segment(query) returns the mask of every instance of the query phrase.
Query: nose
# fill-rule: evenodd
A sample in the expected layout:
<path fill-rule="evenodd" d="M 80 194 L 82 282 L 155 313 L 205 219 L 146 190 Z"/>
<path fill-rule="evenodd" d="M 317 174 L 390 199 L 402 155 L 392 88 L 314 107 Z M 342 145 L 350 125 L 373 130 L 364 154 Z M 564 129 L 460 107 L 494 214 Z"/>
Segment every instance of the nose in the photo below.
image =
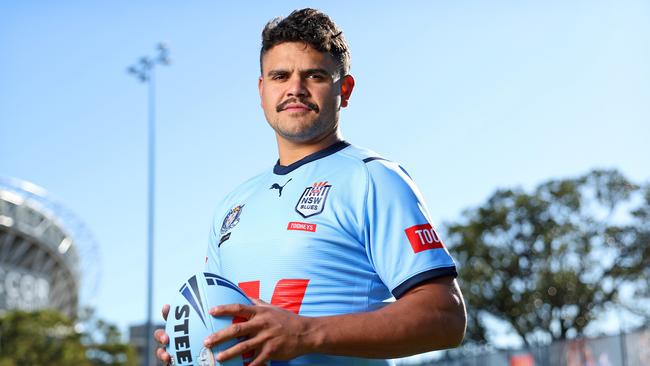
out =
<path fill-rule="evenodd" d="M 298 76 L 293 76 L 289 81 L 287 92 L 287 97 L 304 97 L 308 96 L 308 91 L 305 85 L 303 78 Z"/>

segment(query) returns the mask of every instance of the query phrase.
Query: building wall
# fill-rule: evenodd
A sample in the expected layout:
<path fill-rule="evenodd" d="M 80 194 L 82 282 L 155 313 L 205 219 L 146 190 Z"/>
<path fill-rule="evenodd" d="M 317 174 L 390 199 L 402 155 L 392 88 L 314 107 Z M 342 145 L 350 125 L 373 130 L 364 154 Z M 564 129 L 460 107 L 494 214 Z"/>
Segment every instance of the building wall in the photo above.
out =
<path fill-rule="evenodd" d="M 129 342 L 134 348 L 138 356 L 138 365 L 143 366 L 148 366 L 145 361 L 146 361 L 145 355 L 146 333 L 146 327 L 145 323 L 140 325 L 129 326 Z M 158 343 L 153 340 L 150 349 L 155 353 L 156 348 L 161 347 Z M 159 329 L 164 329 L 166 325 L 162 324 L 154 324 L 154 330 Z M 155 366 L 163 366 L 162 362 L 156 359 Z"/>

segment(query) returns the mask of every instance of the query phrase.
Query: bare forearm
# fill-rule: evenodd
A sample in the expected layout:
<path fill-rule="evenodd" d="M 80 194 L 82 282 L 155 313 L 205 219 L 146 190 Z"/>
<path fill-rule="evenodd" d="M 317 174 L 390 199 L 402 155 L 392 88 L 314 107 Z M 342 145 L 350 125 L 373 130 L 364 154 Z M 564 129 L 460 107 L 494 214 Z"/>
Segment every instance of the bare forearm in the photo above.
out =
<path fill-rule="evenodd" d="M 319 318 L 310 318 L 307 322 L 306 343 L 311 352 L 373 358 L 395 358 L 440 349 L 455 347 L 462 341 L 465 328 L 465 313 L 463 300 L 454 281 L 447 283 L 425 284 L 411 291 L 401 299 L 377 311 Z M 432 298 L 436 300 L 432 304 Z"/>
<path fill-rule="evenodd" d="M 381 309 L 372 312 L 314 318 L 301 316 L 255 299 L 255 306 L 232 304 L 214 307 L 210 311 L 211 316 L 234 316 L 249 319 L 244 322 L 234 324 L 207 337 L 203 345 L 210 347 L 230 339 L 248 337 L 247 339 L 218 354 L 216 359 L 223 361 L 254 350 L 258 354 L 251 365 L 260 366 L 267 360 L 287 360 L 309 353 L 319 353 L 370 358 L 392 358 L 457 346 L 462 340 L 465 328 L 465 312 L 462 296 L 454 279 L 450 277 L 442 277 L 414 287 L 398 300 Z"/>

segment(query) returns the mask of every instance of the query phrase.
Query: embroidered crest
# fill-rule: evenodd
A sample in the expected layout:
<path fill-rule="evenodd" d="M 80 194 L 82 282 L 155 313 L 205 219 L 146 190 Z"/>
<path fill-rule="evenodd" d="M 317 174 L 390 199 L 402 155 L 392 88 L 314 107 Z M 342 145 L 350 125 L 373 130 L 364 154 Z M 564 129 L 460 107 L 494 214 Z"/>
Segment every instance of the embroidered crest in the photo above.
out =
<path fill-rule="evenodd" d="M 319 214 L 323 211 L 326 199 L 332 186 L 327 184 L 329 182 L 325 181 L 326 182 L 316 182 L 311 187 L 307 187 L 299 199 L 295 209 L 299 214 L 305 218 Z"/>
<path fill-rule="evenodd" d="M 238 224 L 240 220 L 240 216 L 242 212 L 244 205 L 237 205 L 231 209 L 224 219 L 220 231 L 221 235 L 228 233 L 232 228 Z"/>

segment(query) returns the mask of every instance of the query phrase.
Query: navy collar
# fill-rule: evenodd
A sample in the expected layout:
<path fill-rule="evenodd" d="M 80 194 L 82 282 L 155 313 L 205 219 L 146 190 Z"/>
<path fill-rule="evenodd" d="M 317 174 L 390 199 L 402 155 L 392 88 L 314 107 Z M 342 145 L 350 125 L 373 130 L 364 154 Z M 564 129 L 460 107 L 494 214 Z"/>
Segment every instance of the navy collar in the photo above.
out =
<path fill-rule="evenodd" d="M 341 150 L 350 145 L 350 143 L 343 141 L 339 141 L 322 150 L 318 151 L 307 156 L 287 166 L 282 166 L 278 160 L 273 169 L 273 173 L 277 175 L 285 175 L 300 167 L 301 166 L 313 161 L 320 159 L 335 153 Z"/>

